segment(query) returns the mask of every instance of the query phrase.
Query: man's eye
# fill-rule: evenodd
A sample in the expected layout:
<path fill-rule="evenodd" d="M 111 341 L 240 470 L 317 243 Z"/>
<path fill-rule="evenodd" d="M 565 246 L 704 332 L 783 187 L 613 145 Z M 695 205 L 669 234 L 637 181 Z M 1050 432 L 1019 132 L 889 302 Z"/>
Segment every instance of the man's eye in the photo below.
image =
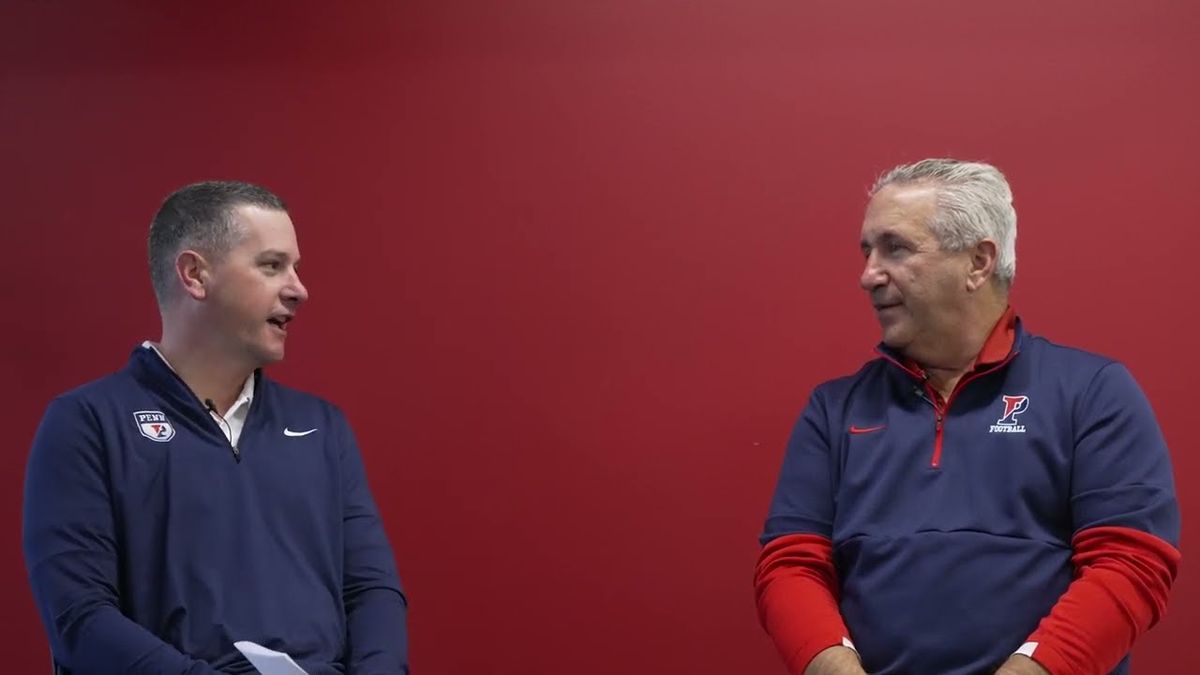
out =
<path fill-rule="evenodd" d="M 282 263 L 278 261 L 266 261 L 262 263 L 261 262 L 261 266 L 273 272 L 279 271 L 282 267 Z"/>

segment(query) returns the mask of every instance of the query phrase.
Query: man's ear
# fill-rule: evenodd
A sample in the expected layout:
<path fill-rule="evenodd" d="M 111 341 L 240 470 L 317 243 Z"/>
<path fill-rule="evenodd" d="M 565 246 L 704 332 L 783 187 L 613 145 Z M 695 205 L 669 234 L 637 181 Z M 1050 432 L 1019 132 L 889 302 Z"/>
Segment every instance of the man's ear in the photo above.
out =
<path fill-rule="evenodd" d="M 207 296 L 211 279 L 211 264 L 203 255 L 193 250 L 184 250 L 177 257 L 175 263 L 175 271 L 185 293 L 195 300 L 204 300 Z"/>
<path fill-rule="evenodd" d="M 969 255 L 969 263 L 966 282 L 968 291 L 973 292 L 979 290 L 995 275 L 998 251 L 996 243 L 989 239 L 984 239 L 968 250 Z"/>

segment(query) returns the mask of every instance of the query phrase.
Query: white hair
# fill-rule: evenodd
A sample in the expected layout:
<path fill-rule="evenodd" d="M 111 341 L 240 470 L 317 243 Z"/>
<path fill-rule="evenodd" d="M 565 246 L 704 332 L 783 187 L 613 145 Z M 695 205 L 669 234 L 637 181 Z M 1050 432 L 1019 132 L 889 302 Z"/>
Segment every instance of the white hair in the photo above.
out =
<path fill-rule="evenodd" d="M 997 245 L 996 277 L 1007 289 L 1014 280 L 1016 268 L 1016 213 L 1012 203 L 1012 192 L 1003 174 L 995 167 L 985 163 L 966 162 L 952 159 L 933 158 L 895 167 L 881 176 L 869 191 L 871 197 L 888 185 L 928 184 L 936 189 L 937 210 L 928 225 L 944 250 L 962 251 L 986 239 L 992 239 Z"/>

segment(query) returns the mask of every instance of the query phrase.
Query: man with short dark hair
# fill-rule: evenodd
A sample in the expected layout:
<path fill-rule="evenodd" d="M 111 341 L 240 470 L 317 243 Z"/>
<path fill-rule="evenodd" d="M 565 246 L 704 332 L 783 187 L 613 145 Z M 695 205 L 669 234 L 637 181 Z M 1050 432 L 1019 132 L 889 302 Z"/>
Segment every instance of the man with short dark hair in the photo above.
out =
<path fill-rule="evenodd" d="M 883 334 L 878 357 L 853 374 L 817 386 L 791 436 L 765 528 L 755 581 L 760 617 L 793 675 L 913 674 L 972 675 L 982 673 L 1059 675 L 1129 673 L 1128 653 L 1135 640 L 1161 617 L 1178 568 L 1180 519 L 1168 451 L 1148 402 L 1126 368 L 1110 359 L 1056 344 L 1026 332 L 1008 301 L 1016 266 L 1016 216 L 1008 183 L 994 166 L 934 158 L 894 168 L 874 185 L 860 234 L 865 266 L 859 282 L 870 298 Z"/>
<path fill-rule="evenodd" d="M 49 406 L 34 440 L 26 475 L 23 533 L 24 552 L 34 594 L 56 661 L 75 675 L 133 673 L 205 675 L 254 671 L 233 643 L 246 640 L 288 654 L 311 675 L 407 673 L 406 601 L 350 425 L 334 405 L 268 379 L 261 368 L 282 359 L 289 326 L 308 294 L 298 275 L 300 255 L 291 219 L 282 200 L 261 187 L 241 182 L 209 182 L 186 186 L 168 197 L 155 217 L 149 233 L 149 266 L 162 317 L 162 340 L 139 345 L 123 370 L 59 396 Z"/>

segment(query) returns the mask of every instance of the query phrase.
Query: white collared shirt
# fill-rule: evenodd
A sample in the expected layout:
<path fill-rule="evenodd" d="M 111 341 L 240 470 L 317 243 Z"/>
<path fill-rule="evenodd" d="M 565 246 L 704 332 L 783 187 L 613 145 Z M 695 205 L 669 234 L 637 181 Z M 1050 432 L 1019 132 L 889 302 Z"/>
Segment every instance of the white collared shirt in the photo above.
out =
<path fill-rule="evenodd" d="M 236 448 L 246 421 L 253 397 L 254 383 L 254 377 L 253 372 L 246 380 L 238 397 L 230 408 L 222 415 L 214 410 L 209 410 L 210 414 L 226 436 L 232 446 Z M 154 343 L 148 340 L 142 342 L 142 347 L 153 350 L 174 373 L 174 369 Z"/>

